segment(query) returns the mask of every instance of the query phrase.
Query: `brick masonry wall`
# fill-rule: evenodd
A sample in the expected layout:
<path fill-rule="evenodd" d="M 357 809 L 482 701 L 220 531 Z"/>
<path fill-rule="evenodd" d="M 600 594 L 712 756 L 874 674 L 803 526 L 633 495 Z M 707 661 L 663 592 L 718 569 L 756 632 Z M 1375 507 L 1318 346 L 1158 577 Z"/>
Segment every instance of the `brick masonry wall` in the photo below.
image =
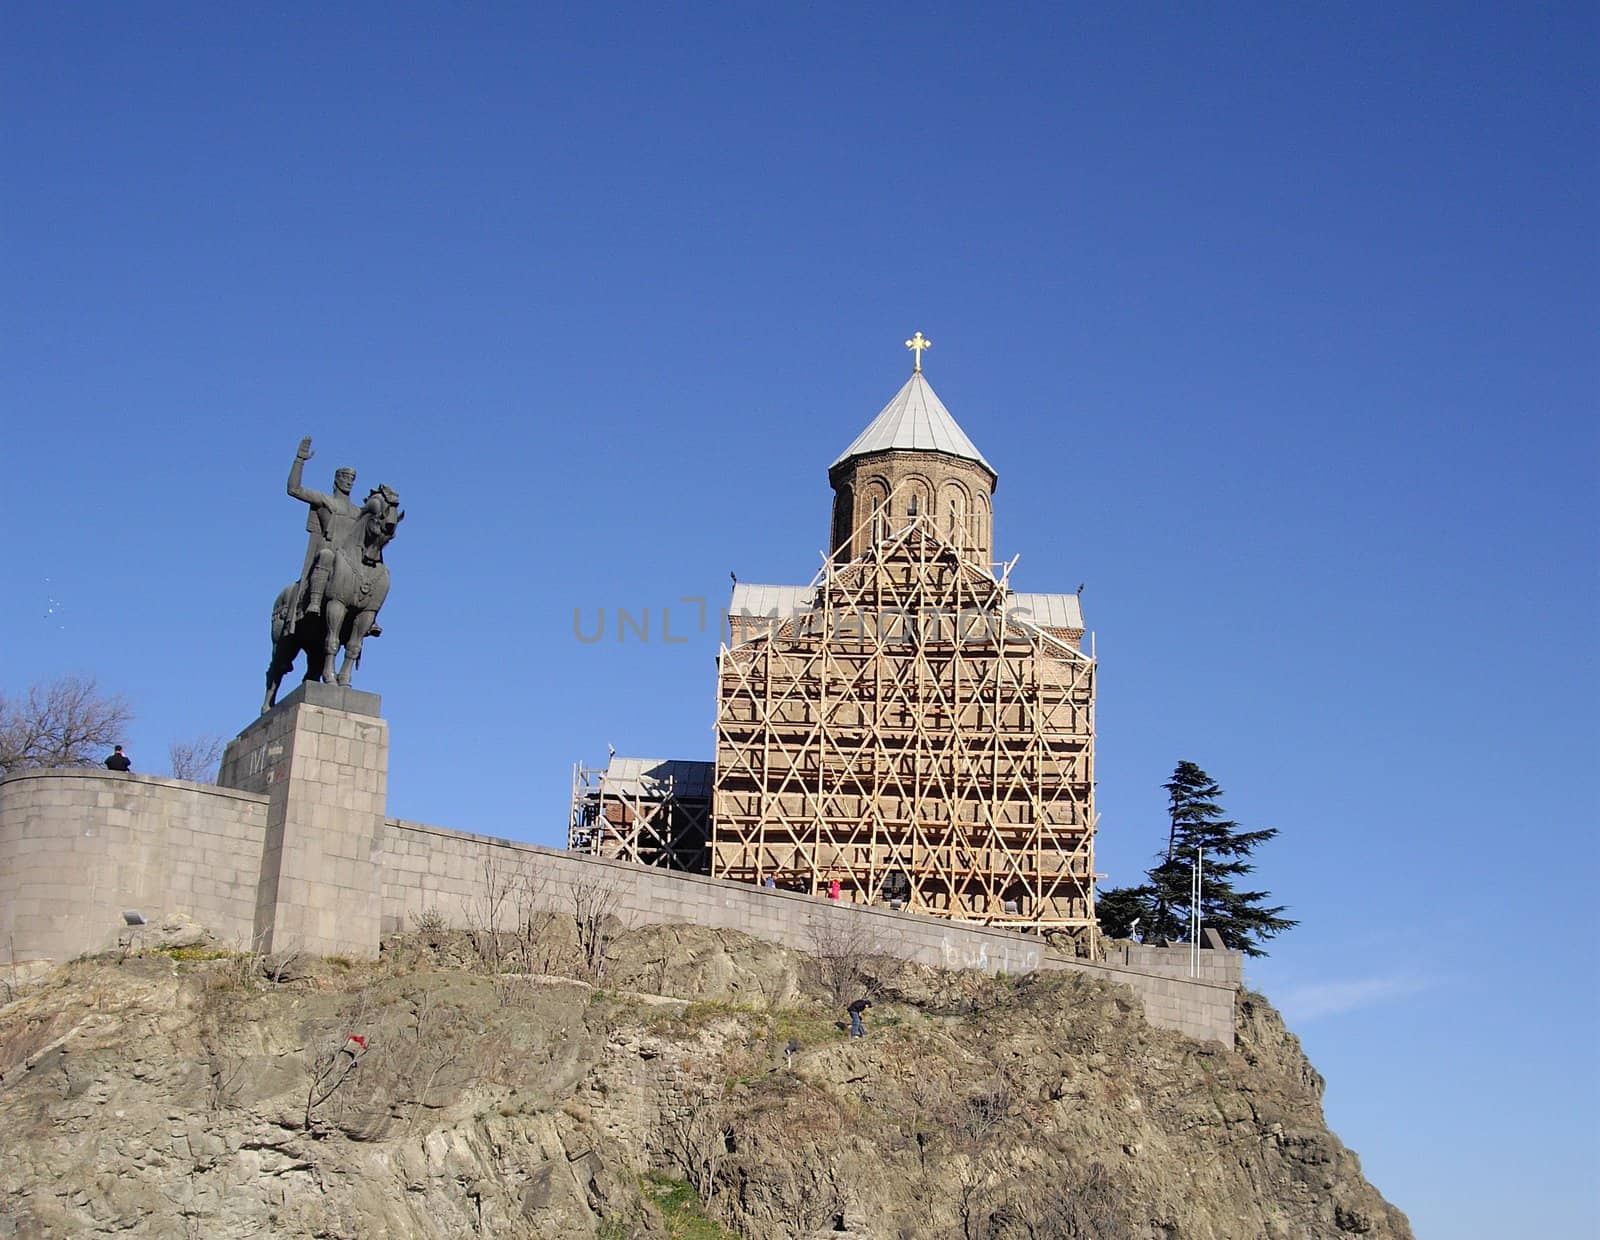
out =
<path fill-rule="evenodd" d="M 489 865 L 500 881 L 517 872 L 532 876 L 544 906 L 570 911 L 572 889 L 578 881 L 603 882 L 614 894 L 617 917 L 630 928 L 660 922 L 684 922 L 734 930 L 808 952 L 841 933 L 857 937 L 870 951 L 931 965 L 1019 975 L 1042 969 L 1070 969 L 1131 987 L 1153 1025 L 1232 1046 L 1235 985 L 1221 980 L 1155 975 L 1121 961 L 1094 963 L 1057 955 L 1036 938 L 1005 930 L 971 926 L 881 908 L 839 904 L 805 895 L 638 866 L 390 818 L 378 847 L 383 931 L 388 934 L 411 928 L 423 912 L 436 909 L 450 925 L 461 926 L 485 920 Z"/>
<path fill-rule="evenodd" d="M 977 463 L 939 453 L 889 450 L 852 458 L 830 470 L 830 482 L 836 490 L 830 548 L 836 548 L 840 539 L 855 531 L 858 535 L 850 555 L 859 555 L 864 549 L 862 541 L 870 537 L 873 505 L 888 497 L 891 511 L 884 519 L 892 530 L 903 525 L 914 492 L 921 514 L 934 514 L 941 532 L 950 533 L 949 497 L 952 485 L 964 493 L 963 506 L 968 517 L 958 540 L 977 561 L 993 559 L 992 496 L 996 482 L 992 474 Z M 851 510 L 847 519 L 841 512 L 842 496 L 838 489 L 849 484 Z"/>
<path fill-rule="evenodd" d="M 122 910 L 138 909 L 151 920 L 181 911 L 241 948 L 251 942 L 268 798 L 172 779 L 85 769 L 19 772 L 0 780 L 0 962 L 40 959 L 62 960 L 113 945 L 123 926 Z"/>

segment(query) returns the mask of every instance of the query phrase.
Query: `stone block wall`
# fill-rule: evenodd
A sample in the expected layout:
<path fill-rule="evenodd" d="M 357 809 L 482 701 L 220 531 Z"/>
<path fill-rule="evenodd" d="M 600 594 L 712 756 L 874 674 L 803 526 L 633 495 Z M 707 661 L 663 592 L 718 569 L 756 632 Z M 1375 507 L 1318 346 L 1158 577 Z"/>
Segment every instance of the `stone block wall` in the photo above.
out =
<path fill-rule="evenodd" d="M 379 899 L 374 855 L 386 800 L 387 725 L 378 715 L 379 697 L 344 687 L 306 682 L 241 732 L 226 748 L 218 782 L 267 797 L 268 807 L 255 915 L 255 935 L 264 950 L 371 956 L 377 952 Z"/>
<path fill-rule="evenodd" d="M 251 945 L 267 807 L 267 797 L 181 781 L 91 769 L 18 772 L 0 781 L 0 962 L 68 958 L 115 944 L 126 910 L 139 910 L 152 920 L 171 913 L 185 913 L 240 949 Z"/>
<path fill-rule="evenodd" d="M 1123 966 L 1161 975 L 1188 979 L 1191 975 L 1191 953 L 1188 944 L 1166 947 L 1151 945 L 1118 943 L 1107 946 L 1107 958 Z M 1220 951 L 1203 948 L 1198 954 L 1198 962 L 1193 975 L 1203 980 L 1236 987 L 1242 985 L 1242 952 Z"/>
<path fill-rule="evenodd" d="M 1037 937 L 636 865 L 382 817 L 386 731 L 377 718 L 302 699 L 261 718 L 234 741 L 223 771 L 253 787 L 239 790 L 95 770 L 26 771 L 0 781 L 0 962 L 69 958 L 114 944 L 126 909 L 137 908 L 152 920 L 181 911 L 232 945 L 364 956 L 376 954 L 381 935 L 411 928 L 425 911 L 436 910 L 453 926 L 483 924 L 488 887 L 520 873 L 532 878 L 543 906 L 570 912 L 576 888 L 603 885 L 625 925 L 678 922 L 730 929 L 806 952 L 848 939 L 865 950 L 936 966 L 1018 975 L 1041 969 L 1071 969 L 1130 987 L 1153 1025 L 1231 1046 L 1239 960 L 1235 953 L 1203 952 L 1205 975 L 1189 978 L 1187 950 L 1132 947 L 1101 963 L 1055 955 Z"/>
<path fill-rule="evenodd" d="M 845 935 L 868 951 L 936 966 L 1020 975 L 1040 969 L 1074 970 L 1131 987 L 1153 1025 L 1232 1046 L 1235 984 L 1215 979 L 1156 975 L 1122 961 L 1090 962 L 1056 954 L 1035 937 L 1001 929 L 967 925 L 881 908 L 838 903 L 805 895 L 590 857 L 390 818 L 378 851 L 384 933 L 413 929 L 422 913 L 436 910 L 450 925 L 484 924 L 491 871 L 497 883 L 516 873 L 530 876 L 543 906 L 570 912 L 573 887 L 580 883 L 602 883 L 610 893 L 618 919 L 631 927 L 667 921 L 730 929 L 807 952 Z"/>

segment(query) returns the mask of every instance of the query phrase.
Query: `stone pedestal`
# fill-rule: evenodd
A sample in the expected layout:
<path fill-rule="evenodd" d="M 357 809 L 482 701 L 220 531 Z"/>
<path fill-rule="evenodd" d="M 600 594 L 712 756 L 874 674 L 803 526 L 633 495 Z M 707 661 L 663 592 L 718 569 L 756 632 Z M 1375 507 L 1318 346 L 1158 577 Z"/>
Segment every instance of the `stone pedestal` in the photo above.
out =
<path fill-rule="evenodd" d="M 226 749 L 218 779 L 220 785 L 269 796 L 266 833 L 256 900 L 255 937 L 260 950 L 370 957 L 377 955 L 380 932 L 380 887 L 374 856 L 386 819 L 387 725 L 378 715 L 381 699 L 375 694 L 312 682 L 301 685 L 237 736 Z"/>

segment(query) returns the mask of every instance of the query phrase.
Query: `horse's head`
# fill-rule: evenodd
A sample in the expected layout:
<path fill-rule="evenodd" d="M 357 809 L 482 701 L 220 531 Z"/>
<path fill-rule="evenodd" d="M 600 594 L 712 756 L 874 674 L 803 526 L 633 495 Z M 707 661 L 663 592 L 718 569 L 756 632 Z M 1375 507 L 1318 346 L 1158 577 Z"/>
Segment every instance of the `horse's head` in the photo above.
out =
<path fill-rule="evenodd" d="M 399 504 L 399 496 L 392 488 L 381 484 L 368 495 L 362 506 L 361 520 L 362 532 L 362 559 L 369 564 L 381 563 L 383 549 L 395 536 L 398 525 L 405 515 Z"/>

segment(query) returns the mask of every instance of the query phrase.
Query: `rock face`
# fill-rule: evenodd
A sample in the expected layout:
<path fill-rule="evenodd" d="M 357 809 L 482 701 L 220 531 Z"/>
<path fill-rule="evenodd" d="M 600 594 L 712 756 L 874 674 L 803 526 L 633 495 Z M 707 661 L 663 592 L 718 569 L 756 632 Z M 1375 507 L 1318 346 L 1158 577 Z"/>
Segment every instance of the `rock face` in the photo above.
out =
<path fill-rule="evenodd" d="M 215 956 L 201 945 L 74 963 L 0 1008 L 0 1237 L 91 1236 L 627 1237 L 677 1234 L 645 1173 L 686 1181 L 729 1235 L 752 1237 L 1078 1237 L 1205 1240 L 1412 1235 L 1404 1217 L 1380 1197 L 1321 1118 L 1321 1080 L 1265 1000 L 1241 997 L 1236 1051 L 1148 1028 L 1125 991 L 1073 974 L 1003 981 L 864 959 L 819 961 L 729 933 L 666 925 L 609 934 L 597 969 L 568 921 L 541 928 L 542 974 L 508 974 L 505 948 L 443 933 L 393 942 L 375 965 Z M 845 1038 L 842 996 L 871 994 L 867 1039 Z"/>

